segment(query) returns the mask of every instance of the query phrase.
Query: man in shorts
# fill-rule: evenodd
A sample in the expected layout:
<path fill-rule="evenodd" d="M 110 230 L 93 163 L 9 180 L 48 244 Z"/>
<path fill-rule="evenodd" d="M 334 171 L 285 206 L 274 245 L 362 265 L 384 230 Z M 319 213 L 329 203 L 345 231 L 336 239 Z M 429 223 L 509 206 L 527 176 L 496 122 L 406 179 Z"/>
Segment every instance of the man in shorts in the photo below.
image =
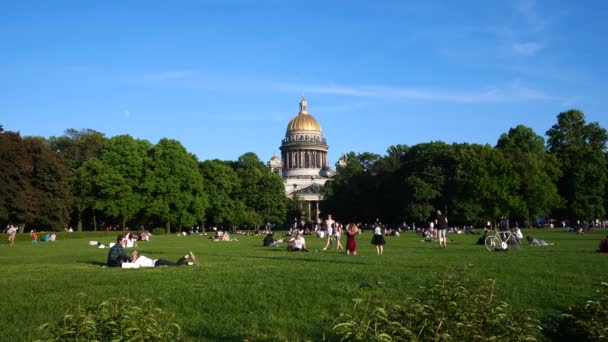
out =
<path fill-rule="evenodd" d="M 446 248 L 447 246 L 447 239 L 446 235 L 447 229 L 447 219 L 438 208 L 436 211 L 436 215 L 435 224 L 438 234 L 438 238 L 440 247 Z"/>
<path fill-rule="evenodd" d="M 10 225 L 7 230 L 9 245 L 12 246 L 14 245 L 16 233 L 17 233 L 17 227 Z"/>

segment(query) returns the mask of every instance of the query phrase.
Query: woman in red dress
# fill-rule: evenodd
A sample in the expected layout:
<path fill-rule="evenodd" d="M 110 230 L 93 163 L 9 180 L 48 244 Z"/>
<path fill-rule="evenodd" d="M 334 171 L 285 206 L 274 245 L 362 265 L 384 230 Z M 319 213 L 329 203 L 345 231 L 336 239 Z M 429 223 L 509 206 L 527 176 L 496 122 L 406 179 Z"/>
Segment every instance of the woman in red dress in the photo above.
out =
<path fill-rule="evenodd" d="M 347 234 L 346 252 L 348 256 L 349 255 L 352 254 L 352 255 L 356 255 L 356 239 L 355 239 L 358 232 L 358 227 L 354 224 L 350 224 L 347 228 L 346 234 Z"/>

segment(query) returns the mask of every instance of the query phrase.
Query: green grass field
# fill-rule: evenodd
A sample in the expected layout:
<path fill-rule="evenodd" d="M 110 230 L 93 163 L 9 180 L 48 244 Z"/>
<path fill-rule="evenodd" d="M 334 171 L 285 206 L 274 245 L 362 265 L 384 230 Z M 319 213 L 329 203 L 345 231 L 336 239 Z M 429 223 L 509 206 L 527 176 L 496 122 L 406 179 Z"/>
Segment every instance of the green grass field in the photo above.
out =
<path fill-rule="evenodd" d="M 146 298 L 162 298 L 162 307 L 175 312 L 184 334 L 195 340 L 222 341 L 263 340 L 331 340 L 336 338 L 331 329 L 339 313 L 352 311 L 351 300 L 368 290 L 360 285 L 382 283 L 381 295 L 387 300 L 397 301 L 409 294 L 425 295 L 419 287 L 433 283 L 435 272 L 453 272 L 469 263 L 468 280 L 472 284 L 495 277 L 499 296 L 517 308 L 534 308 L 542 315 L 551 315 L 568 306 L 594 296 L 598 283 L 608 280 L 608 256 L 595 252 L 606 231 L 581 236 L 557 231 L 538 230 L 523 232 L 559 245 L 544 247 L 528 247 L 503 253 L 489 252 L 482 246 L 475 245 L 478 235 L 447 235 L 453 242 L 444 250 L 434 243 L 423 243 L 418 235 L 406 232 L 399 237 L 388 237 L 384 256 L 377 256 L 369 232 L 358 237 L 358 256 L 348 256 L 337 250 L 303 253 L 290 253 L 283 248 L 261 248 L 263 236 L 238 236 L 238 242 L 214 242 L 200 236 L 154 236 L 150 242 L 140 242 L 137 249 L 149 257 L 175 260 L 188 251 L 194 251 L 202 265 L 196 267 L 137 269 L 112 269 L 99 266 L 106 261 L 108 250 L 88 246 L 88 240 L 97 240 L 107 243 L 115 241 L 116 234 L 96 233 L 59 234 L 56 242 L 39 242 L 37 246 L 30 244 L 29 236 L 22 233 L 14 247 L 8 247 L 5 235 L 0 246 L 0 284 L 3 291 L 0 301 L 0 330 L 4 341 L 33 340 L 41 336 L 37 327 L 46 322 L 59 320 L 79 293 L 85 293 L 96 302 L 123 295 L 139 301 Z M 320 238 L 306 236 L 309 249 L 320 250 L 324 244 Z"/>

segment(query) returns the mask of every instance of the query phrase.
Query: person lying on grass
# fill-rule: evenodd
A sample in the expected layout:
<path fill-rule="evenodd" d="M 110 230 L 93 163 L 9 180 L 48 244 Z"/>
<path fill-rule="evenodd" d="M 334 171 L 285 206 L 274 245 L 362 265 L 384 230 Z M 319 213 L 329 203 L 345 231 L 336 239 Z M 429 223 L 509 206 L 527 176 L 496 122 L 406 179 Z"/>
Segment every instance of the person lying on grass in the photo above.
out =
<path fill-rule="evenodd" d="M 197 265 L 196 258 L 192 252 L 190 252 L 182 257 L 176 262 L 171 261 L 163 259 L 152 259 L 140 254 L 137 250 L 131 252 L 132 259 L 131 263 L 139 267 L 148 267 L 171 266 L 193 266 Z"/>
<path fill-rule="evenodd" d="M 526 236 L 526 238 L 530 246 L 543 246 L 556 245 L 556 243 L 548 243 L 543 240 L 541 240 L 535 239 L 529 236 Z"/>

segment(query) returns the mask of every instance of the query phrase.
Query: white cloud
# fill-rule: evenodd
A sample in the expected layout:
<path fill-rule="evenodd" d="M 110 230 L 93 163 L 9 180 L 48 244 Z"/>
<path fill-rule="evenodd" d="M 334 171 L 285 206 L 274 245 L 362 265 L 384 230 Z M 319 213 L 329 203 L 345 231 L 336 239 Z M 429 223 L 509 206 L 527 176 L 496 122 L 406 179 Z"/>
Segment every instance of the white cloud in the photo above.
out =
<path fill-rule="evenodd" d="M 306 91 L 310 93 L 341 95 L 361 97 L 403 100 L 438 101 L 451 102 L 483 103 L 484 102 L 513 102 L 535 100 L 547 100 L 552 98 L 541 91 L 533 89 L 523 85 L 518 82 L 514 82 L 505 86 L 490 86 L 475 90 L 434 89 L 430 88 L 400 87 L 376 86 L 311 86 L 305 87 Z"/>
<path fill-rule="evenodd" d="M 200 89 L 229 93 L 273 93 L 324 94 L 340 96 L 347 96 L 368 99 L 414 100 L 423 101 L 463 102 L 476 103 L 499 102 L 511 102 L 535 100 L 549 100 L 550 96 L 539 90 L 533 89 L 516 82 L 504 85 L 496 85 L 486 86 L 479 89 L 453 89 L 427 88 L 412 86 L 390 86 L 373 84 L 365 85 L 348 85 L 332 83 L 324 84 L 310 84 L 291 82 L 283 82 L 243 79 L 233 79 L 227 78 L 215 79 L 198 75 L 171 84 L 173 86 Z M 152 83 L 165 84 L 162 81 Z"/>
<path fill-rule="evenodd" d="M 526 42 L 524 43 L 516 43 L 512 45 L 512 51 L 516 54 L 529 56 L 534 55 L 538 51 L 544 47 L 543 45 L 535 42 Z"/>

